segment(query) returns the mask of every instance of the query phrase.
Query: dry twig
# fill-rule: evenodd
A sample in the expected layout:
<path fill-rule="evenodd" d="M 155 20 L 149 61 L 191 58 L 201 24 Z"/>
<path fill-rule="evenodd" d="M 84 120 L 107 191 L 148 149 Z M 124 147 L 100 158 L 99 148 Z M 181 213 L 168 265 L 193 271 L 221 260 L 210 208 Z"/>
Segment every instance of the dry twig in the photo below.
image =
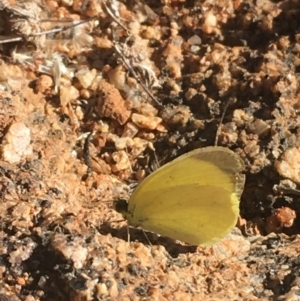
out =
<path fill-rule="evenodd" d="M 116 51 L 120 56 L 126 67 L 132 74 L 137 81 L 142 87 L 148 95 L 155 103 L 161 107 L 162 105 L 153 95 L 142 81 L 140 78 L 140 76 L 136 73 L 134 69 L 131 65 L 127 58 L 126 58 L 117 44 L 114 44 L 114 48 Z"/>

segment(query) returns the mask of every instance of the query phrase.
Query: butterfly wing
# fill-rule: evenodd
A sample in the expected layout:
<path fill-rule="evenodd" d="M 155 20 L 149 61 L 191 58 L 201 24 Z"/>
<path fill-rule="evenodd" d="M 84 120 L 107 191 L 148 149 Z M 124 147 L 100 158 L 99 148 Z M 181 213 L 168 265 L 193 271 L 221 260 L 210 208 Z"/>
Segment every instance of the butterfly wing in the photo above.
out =
<path fill-rule="evenodd" d="M 227 148 L 219 147 L 206 147 L 208 148 L 197 149 L 184 155 L 161 167 L 144 180 L 133 193 L 129 201 L 127 217 L 129 224 L 133 226 L 138 226 L 150 231 L 195 245 L 212 244 L 226 235 L 235 226 L 239 211 L 239 197 L 241 193 L 243 177 L 238 174 L 243 168 L 243 164 L 240 158 Z"/>

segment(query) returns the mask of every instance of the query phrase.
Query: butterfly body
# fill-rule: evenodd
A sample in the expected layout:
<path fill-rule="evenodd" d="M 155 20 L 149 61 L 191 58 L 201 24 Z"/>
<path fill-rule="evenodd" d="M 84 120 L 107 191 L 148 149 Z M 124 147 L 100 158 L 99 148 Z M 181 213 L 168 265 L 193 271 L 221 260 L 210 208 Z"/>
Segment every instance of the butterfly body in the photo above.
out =
<path fill-rule="evenodd" d="M 239 214 L 239 200 L 244 182 L 244 176 L 240 173 L 244 166 L 242 160 L 232 151 L 224 147 L 207 147 L 194 150 L 177 158 L 158 169 L 141 182 L 130 197 L 128 204 L 120 203 L 116 208 L 127 220 L 130 226 L 138 227 L 194 245 L 209 245 L 218 241 L 231 231 L 235 225 Z"/>

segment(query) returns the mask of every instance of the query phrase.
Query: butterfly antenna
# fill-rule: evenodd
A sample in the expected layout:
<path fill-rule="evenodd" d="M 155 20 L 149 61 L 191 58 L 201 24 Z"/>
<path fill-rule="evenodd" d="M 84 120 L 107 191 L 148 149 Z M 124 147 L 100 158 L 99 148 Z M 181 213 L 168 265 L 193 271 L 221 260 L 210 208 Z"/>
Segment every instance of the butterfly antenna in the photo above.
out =
<path fill-rule="evenodd" d="M 232 99 L 228 99 L 225 105 L 225 107 L 221 117 L 220 122 L 218 126 L 215 138 L 215 141 L 214 146 L 217 146 L 218 142 L 218 139 L 221 132 L 222 125 L 225 115 L 227 109 L 229 105 L 230 104 L 232 103 Z"/>

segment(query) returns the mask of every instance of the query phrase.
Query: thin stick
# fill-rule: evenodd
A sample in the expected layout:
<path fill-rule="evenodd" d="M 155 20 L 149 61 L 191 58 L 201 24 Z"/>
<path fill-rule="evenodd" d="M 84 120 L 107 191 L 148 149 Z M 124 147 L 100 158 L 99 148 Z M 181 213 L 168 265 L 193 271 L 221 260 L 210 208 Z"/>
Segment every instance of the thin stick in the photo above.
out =
<path fill-rule="evenodd" d="M 90 132 L 86 138 L 84 143 L 83 154 L 84 159 L 85 163 L 86 164 L 88 168 L 87 173 L 91 172 L 92 168 L 91 157 L 89 148 L 89 144 L 92 137 L 94 133 L 92 132 Z"/>
<path fill-rule="evenodd" d="M 130 230 L 128 224 L 127 225 L 127 241 L 129 245 L 130 243 Z"/>
<path fill-rule="evenodd" d="M 55 33 L 60 32 L 74 28 L 82 24 L 89 22 L 92 18 L 91 19 L 82 21 L 68 26 L 64 26 L 60 28 L 54 28 L 50 30 L 46 31 L 42 31 L 42 32 L 35 33 L 28 35 L 28 37 L 44 35 L 52 33 Z M 51 21 L 52 20 L 45 21 L 47 20 L 42 20 L 39 22 L 57 22 L 53 20 Z M 70 21 L 64 21 L 67 22 L 72 22 Z M 62 22 L 60 19 L 59 22 Z"/>
<path fill-rule="evenodd" d="M 104 5 L 107 12 L 112 18 L 115 22 L 125 30 L 127 34 L 130 32 L 129 29 L 126 28 L 114 14 L 107 5 L 105 0 L 101 2 L 104 4 Z"/>
<path fill-rule="evenodd" d="M 123 54 L 119 47 L 115 44 L 114 43 L 114 48 L 118 54 L 119 54 L 123 61 L 126 67 L 132 74 L 137 81 L 142 87 L 148 95 L 155 103 L 161 107 L 162 107 L 162 105 L 152 94 L 149 90 L 140 79 L 138 75 L 131 66 L 127 59 Z"/>
<path fill-rule="evenodd" d="M 44 19 L 46 20 L 40 20 L 39 22 L 64 22 L 72 22 L 73 24 L 68 26 L 66 26 L 59 28 L 54 28 L 50 30 L 34 33 L 26 35 L 26 38 L 30 37 L 34 37 L 43 35 L 65 31 L 76 27 L 80 25 L 88 22 L 92 20 L 93 20 L 93 18 L 89 18 L 91 19 L 81 21 L 74 24 L 70 19 L 70 21 L 65 20 L 65 21 L 60 20 L 58 21 L 54 20 L 50 20 Z M 11 37 L 5 38 L 4 36 L 0 36 L 0 44 L 10 43 L 14 42 L 18 42 L 24 40 L 24 37 Z"/>
<path fill-rule="evenodd" d="M 2 44 L 16 42 L 22 41 L 24 39 L 21 37 L 10 37 L 6 38 L 2 36 L 0 36 L 0 44 Z M 6 39 L 4 39 L 2 41 L 2 37 Z"/>
<path fill-rule="evenodd" d="M 274 185 L 274 188 L 273 188 L 275 192 L 284 194 L 295 195 L 299 196 L 300 194 L 300 190 L 289 187 L 286 187 L 278 185 Z"/>
<path fill-rule="evenodd" d="M 218 140 L 218 138 L 221 132 L 221 128 L 225 115 L 227 109 L 231 101 L 229 99 L 226 104 L 220 120 L 220 122 L 217 129 L 215 138 L 215 142 L 214 145 L 217 146 Z"/>
<path fill-rule="evenodd" d="M 145 236 L 147 241 L 148 241 L 149 245 L 152 246 L 152 245 L 148 237 L 143 229 L 142 230 L 142 231 L 144 235 Z"/>

